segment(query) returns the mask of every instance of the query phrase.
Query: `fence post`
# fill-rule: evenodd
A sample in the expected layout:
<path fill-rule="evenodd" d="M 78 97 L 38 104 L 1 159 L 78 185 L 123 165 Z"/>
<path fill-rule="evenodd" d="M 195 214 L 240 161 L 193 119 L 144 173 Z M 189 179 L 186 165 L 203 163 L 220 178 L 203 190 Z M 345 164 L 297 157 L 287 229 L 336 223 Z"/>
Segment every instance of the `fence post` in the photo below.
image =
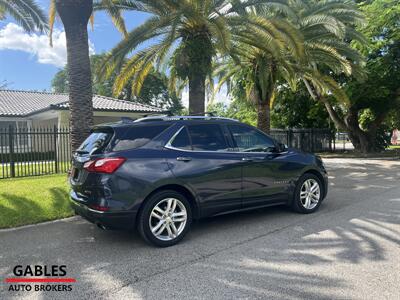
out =
<path fill-rule="evenodd" d="M 289 147 L 293 147 L 292 144 L 292 130 L 290 127 L 287 132 L 287 146 Z"/>
<path fill-rule="evenodd" d="M 344 135 L 343 144 L 343 151 L 347 150 L 346 149 L 346 135 Z"/>
<path fill-rule="evenodd" d="M 10 169 L 10 175 L 11 177 L 15 177 L 15 170 L 14 151 L 14 130 L 12 125 L 10 125 L 9 128 L 9 151 Z"/>
<path fill-rule="evenodd" d="M 336 149 L 336 132 L 334 132 L 333 135 L 333 150 L 335 153 Z"/>
<path fill-rule="evenodd" d="M 54 151 L 55 169 L 55 173 L 57 173 L 59 172 L 58 159 L 58 149 L 57 144 L 58 130 L 57 125 L 54 125 L 53 129 L 54 147 Z"/>
<path fill-rule="evenodd" d="M 315 129 L 311 128 L 310 133 L 310 146 L 311 152 L 314 152 L 315 151 L 314 138 L 314 130 Z"/>

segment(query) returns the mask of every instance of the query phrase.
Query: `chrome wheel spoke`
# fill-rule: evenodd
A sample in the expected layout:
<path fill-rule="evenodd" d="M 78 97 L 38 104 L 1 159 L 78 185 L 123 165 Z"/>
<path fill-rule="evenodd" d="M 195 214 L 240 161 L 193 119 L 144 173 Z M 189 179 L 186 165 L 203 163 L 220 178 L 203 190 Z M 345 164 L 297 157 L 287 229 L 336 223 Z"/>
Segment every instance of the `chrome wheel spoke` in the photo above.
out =
<path fill-rule="evenodd" d="M 170 212 L 173 213 L 176 209 L 177 204 L 177 200 L 176 199 L 172 199 L 172 204 L 171 205 Z"/>
<path fill-rule="evenodd" d="M 176 235 L 178 231 L 178 230 L 175 225 L 173 221 L 170 225 L 171 228 L 174 235 Z"/>
<path fill-rule="evenodd" d="M 313 183 L 315 184 L 311 187 L 310 192 L 314 193 L 315 192 L 319 189 L 319 187 L 318 183 Z"/>
<path fill-rule="evenodd" d="M 319 195 L 313 194 L 311 194 L 312 200 L 314 203 L 315 201 L 318 202 L 319 200 Z"/>
<path fill-rule="evenodd" d="M 171 210 L 172 204 L 174 199 L 171 198 L 167 200 L 167 206 L 165 210 L 166 213 L 169 213 Z"/>
<path fill-rule="evenodd" d="M 166 214 L 165 213 L 164 209 L 163 211 L 159 206 L 155 206 L 157 207 L 154 207 L 153 211 L 155 211 L 161 214 L 162 215 Z"/>
<path fill-rule="evenodd" d="M 161 220 L 156 226 L 152 228 L 152 232 L 156 235 L 158 235 L 162 233 L 162 232 L 165 228 L 165 221 L 163 220 Z"/>
<path fill-rule="evenodd" d="M 305 187 L 307 192 L 309 192 L 310 188 L 310 182 L 307 180 L 305 183 Z"/>
<path fill-rule="evenodd" d="M 186 212 L 179 212 L 177 213 L 173 213 L 171 216 L 173 222 L 182 222 L 186 220 L 187 216 L 186 217 Z"/>
<path fill-rule="evenodd" d="M 171 226 L 171 224 L 167 224 L 166 227 L 168 235 L 169 238 L 173 239 L 175 236 L 172 231 Z"/>
<path fill-rule="evenodd" d="M 160 220 L 162 220 L 162 217 L 164 216 L 157 214 L 159 213 L 155 213 L 157 212 L 153 210 L 151 214 L 151 216 L 156 218 Z"/>
<path fill-rule="evenodd" d="M 306 200 L 304 206 L 307 208 L 311 207 L 310 206 L 310 197 L 306 197 Z"/>

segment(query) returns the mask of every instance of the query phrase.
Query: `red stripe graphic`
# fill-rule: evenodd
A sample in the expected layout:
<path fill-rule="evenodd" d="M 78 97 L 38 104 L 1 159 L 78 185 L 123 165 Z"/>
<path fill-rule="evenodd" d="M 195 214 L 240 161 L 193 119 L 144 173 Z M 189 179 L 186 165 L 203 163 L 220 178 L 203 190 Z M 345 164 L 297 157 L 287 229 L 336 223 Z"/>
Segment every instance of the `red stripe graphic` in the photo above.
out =
<path fill-rule="evenodd" d="M 7 283 L 53 283 L 72 283 L 76 282 L 76 279 L 72 278 L 26 278 L 20 277 L 22 278 L 6 278 L 5 281 Z"/>

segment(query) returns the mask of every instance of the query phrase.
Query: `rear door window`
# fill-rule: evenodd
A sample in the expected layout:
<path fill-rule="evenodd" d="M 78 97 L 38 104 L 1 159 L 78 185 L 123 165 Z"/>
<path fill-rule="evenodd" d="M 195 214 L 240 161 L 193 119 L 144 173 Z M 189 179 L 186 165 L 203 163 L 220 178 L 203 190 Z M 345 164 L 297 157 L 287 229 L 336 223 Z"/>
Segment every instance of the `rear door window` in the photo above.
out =
<path fill-rule="evenodd" d="M 168 125 L 154 125 L 150 126 L 135 126 L 127 128 L 125 132 L 120 136 L 122 137 L 115 139 L 113 147 L 113 151 L 120 151 L 124 150 L 135 149 L 143 146 L 160 134 L 170 126 Z"/>
<path fill-rule="evenodd" d="M 192 142 L 192 146 L 193 150 L 198 151 L 228 151 L 229 146 L 228 145 L 220 125 L 214 124 L 201 124 L 197 125 L 189 125 L 187 128 Z"/>

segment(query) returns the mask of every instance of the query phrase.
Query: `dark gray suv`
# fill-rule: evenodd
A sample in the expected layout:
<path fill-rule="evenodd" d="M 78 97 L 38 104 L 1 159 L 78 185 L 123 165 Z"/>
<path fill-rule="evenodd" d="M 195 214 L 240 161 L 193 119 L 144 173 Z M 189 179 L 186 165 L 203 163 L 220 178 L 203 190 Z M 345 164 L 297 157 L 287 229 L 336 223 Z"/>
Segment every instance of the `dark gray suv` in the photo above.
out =
<path fill-rule="evenodd" d="M 142 237 L 149 243 L 159 246 L 170 246 L 180 241 L 189 230 L 192 220 L 228 212 L 274 205 L 287 205 L 302 213 L 310 213 L 316 211 L 327 194 L 327 173 L 321 160 L 318 156 L 287 148 L 255 128 L 231 119 L 215 117 L 197 117 L 193 116 L 171 117 L 159 116 L 96 126 L 91 134 L 74 154 L 73 165 L 70 176 L 72 204 L 76 213 L 103 228 L 137 228 Z"/>

